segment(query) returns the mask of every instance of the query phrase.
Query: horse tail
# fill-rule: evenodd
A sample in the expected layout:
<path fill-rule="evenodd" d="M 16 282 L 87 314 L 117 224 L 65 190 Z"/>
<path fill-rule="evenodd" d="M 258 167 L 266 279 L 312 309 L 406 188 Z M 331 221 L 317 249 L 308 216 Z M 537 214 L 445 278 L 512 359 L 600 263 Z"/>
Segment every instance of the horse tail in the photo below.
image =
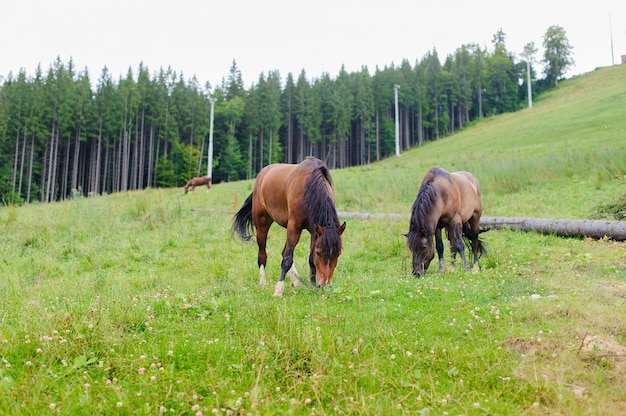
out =
<path fill-rule="evenodd" d="M 487 255 L 486 243 L 478 235 L 489 230 L 489 228 L 481 229 L 479 230 L 477 235 L 474 234 L 468 221 L 463 224 L 463 235 L 466 241 L 471 248 L 471 240 L 475 237 L 478 242 L 478 258 L 482 257 L 483 255 Z"/>
<path fill-rule="evenodd" d="M 235 215 L 233 224 L 232 228 L 234 233 L 236 232 L 243 241 L 249 241 L 252 237 L 254 233 L 253 223 L 252 218 L 252 194 L 250 194 L 243 204 L 239 210 Z"/>

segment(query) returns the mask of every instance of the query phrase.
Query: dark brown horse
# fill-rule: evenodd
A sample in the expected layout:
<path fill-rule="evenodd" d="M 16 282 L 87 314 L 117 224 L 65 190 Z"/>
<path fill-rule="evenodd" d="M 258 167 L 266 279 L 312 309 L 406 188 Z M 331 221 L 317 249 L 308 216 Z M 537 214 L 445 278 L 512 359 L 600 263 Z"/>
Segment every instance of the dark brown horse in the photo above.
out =
<path fill-rule="evenodd" d="M 293 254 L 303 229 L 309 230 L 311 236 L 309 260 L 311 282 L 315 284 L 317 274 L 320 286 L 332 284 L 332 276 L 342 249 L 341 236 L 345 229 L 345 221 L 341 226 L 336 211 L 332 179 L 325 163 L 318 159 L 310 157 L 299 164 L 274 164 L 266 166 L 258 174 L 252 194 L 248 197 L 234 218 L 233 229 L 244 241 L 250 240 L 255 230 L 258 247 L 258 264 L 260 271 L 260 285 L 265 286 L 266 244 L 267 234 L 272 223 L 275 222 L 287 229 L 287 239 L 282 254 L 281 272 L 279 281 L 275 288 L 274 296 L 283 296 L 285 275 L 289 274 L 294 288 L 299 284 L 297 272 L 293 266 Z"/>
<path fill-rule="evenodd" d="M 210 187 L 212 179 L 211 176 L 202 176 L 200 177 L 195 177 L 188 181 L 186 185 L 184 187 L 184 193 L 187 194 L 190 187 L 191 187 L 191 191 L 195 191 L 195 187 L 198 186 L 206 185 L 208 190 L 210 190 Z"/>
<path fill-rule="evenodd" d="M 442 229 L 445 228 L 451 247 L 453 263 L 457 252 L 461 254 L 464 269 L 469 270 L 469 266 L 464 251 L 463 236 L 470 240 L 473 254 L 473 271 L 479 271 L 478 257 L 486 252 L 483 242 L 479 239 L 480 227 L 480 218 L 482 214 L 482 206 L 478 181 L 471 173 L 462 171 L 450 173 L 439 167 L 434 167 L 428 171 L 422 182 L 416 199 L 413 205 L 409 231 L 406 235 L 407 239 L 407 244 L 413 255 L 413 275 L 423 276 L 434 256 L 433 241 L 434 235 L 439 262 L 439 272 L 446 270 L 443 255 Z"/>

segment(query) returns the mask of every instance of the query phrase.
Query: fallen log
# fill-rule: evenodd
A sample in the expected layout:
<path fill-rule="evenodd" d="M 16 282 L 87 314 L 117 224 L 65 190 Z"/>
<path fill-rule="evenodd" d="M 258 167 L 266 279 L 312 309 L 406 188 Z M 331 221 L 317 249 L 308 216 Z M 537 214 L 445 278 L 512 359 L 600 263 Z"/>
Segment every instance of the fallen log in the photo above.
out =
<path fill-rule="evenodd" d="M 507 227 L 514 230 L 533 231 L 567 237 L 587 237 L 599 239 L 604 238 L 608 238 L 619 241 L 626 241 L 626 221 L 592 220 L 559 219 L 541 218 L 503 217 L 494 217 L 482 216 L 480 223 L 482 228 L 488 228 L 501 229 Z M 407 220 L 411 217 L 407 214 L 392 214 L 372 213 L 350 212 L 338 212 L 340 218 L 357 219 L 378 219 Z"/>
<path fill-rule="evenodd" d="M 374 213 L 349 212 L 338 212 L 339 218 L 344 219 L 358 219 L 362 220 L 371 219 L 382 219 L 401 220 L 405 219 L 409 221 L 410 217 L 408 214 L 398 214 Z"/>
<path fill-rule="evenodd" d="M 535 231 L 546 234 L 551 234 L 568 237 L 587 237 L 599 239 L 606 237 L 615 240 L 622 241 L 626 241 L 626 221 L 592 220 L 561 219 L 539 218 L 492 217 L 491 217 L 482 217 L 480 222 L 482 227 L 489 227 L 499 229 L 506 227 L 517 230 L 530 231 Z"/>

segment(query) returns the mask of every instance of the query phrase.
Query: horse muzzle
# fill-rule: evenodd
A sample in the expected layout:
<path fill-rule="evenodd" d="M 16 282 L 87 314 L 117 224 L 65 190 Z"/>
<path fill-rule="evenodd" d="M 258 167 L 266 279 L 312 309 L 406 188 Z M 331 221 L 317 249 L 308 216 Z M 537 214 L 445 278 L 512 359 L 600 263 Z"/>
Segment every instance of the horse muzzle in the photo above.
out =
<path fill-rule="evenodd" d="M 424 276 L 425 272 L 424 263 L 419 263 L 418 265 L 413 267 L 413 271 L 412 272 L 416 277 L 420 277 Z"/>

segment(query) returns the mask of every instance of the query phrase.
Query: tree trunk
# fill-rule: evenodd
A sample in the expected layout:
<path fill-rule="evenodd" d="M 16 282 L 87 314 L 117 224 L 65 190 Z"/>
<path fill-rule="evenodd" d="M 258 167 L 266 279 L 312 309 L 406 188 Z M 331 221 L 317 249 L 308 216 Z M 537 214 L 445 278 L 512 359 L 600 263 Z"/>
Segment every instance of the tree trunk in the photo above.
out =
<path fill-rule="evenodd" d="M 24 164 L 26 149 L 27 136 L 26 135 L 26 129 L 24 132 L 23 139 L 21 156 L 20 171 L 19 175 L 18 196 L 18 200 L 20 196 L 21 197 L 22 192 L 23 176 L 24 168 Z"/>
<path fill-rule="evenodd" d="M 626 221 L 581 220 L 571 220 L 540 218 L 487 217 L 482 217 L 480 222 L 482 226 L 487 226 L 498 229 L 506 227 L 517 230 L 530 231 L 536 231 L 545 234 L 554 234 L 558 236 L 571 237 L 589 237 L 598 239 L 606 237 L 616 240 L 622 241 L 626 240 Z"/>
<path fill-rule="evenodd" d="M 78 189 L 78 176 L 79 158 L 80 144 L 81 126 L 79 125 L 76 132 L 75 142 L 74 157 L 72 171 L 71 189 Z"/>
<path fill-rule="evenodd" d="M 493 217 L 484 216 L 480 220 L 481 227 L 488 227 L 496 229 L 509 228 L 516 230 L 531 231 L 536 231 L 545 234 L 552 234 L 563 237 L 588 237 L 597 239 L 608 238 L 619 241 L 626 241 L 626 221 L 590 220 L 535 218 Z M 338 212 L 338 216 L 343 219 L 359 219 L 363 220 L 372 219 L 403 220 L 409 220 L 410 214 L 386 214 L 351 212 Z"/>
<path fill-rule="evenodd" d="M 29 172 L 28 185 L 26 200 L 27 203 L 30 203 L 30 198 L 32 181 L 33 165 L 34 154 L 35 140 L 35 136 L 33 132 L 31 139 L 30 154 Z"/>
<path fill-rule="evenodd" d="M 19 145 L 19 130 L 16 135 L 16 140 L 14 156 L 13 174 L 12 177 L 12 193 L 11 198 L 14 203 L 16 189 L 16 185 L 17 169 L 18 165 Z"/>

